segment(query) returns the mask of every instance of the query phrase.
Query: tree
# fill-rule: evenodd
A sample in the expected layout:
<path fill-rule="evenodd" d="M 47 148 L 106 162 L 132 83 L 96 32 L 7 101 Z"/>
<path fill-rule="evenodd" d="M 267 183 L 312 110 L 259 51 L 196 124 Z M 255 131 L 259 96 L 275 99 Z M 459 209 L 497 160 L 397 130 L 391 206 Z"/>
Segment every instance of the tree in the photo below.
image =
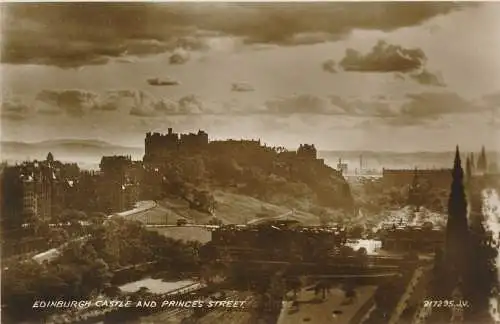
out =
<path fill-rule="evenodd" d="M 49 245 L 53 246 L 57 246 L 61 245 L 69 240 L 69 236 L 66 230 L 62 228 L 54 228 L 50 230 L 49 241 Z"/>
<path fill-rule="evenodd" d="M 348 302 L 352 302 L 352 300 L 356 298 L 357 294 L 355 289 L 355 285 L 352 282 L 348 281 L 342 285 L 342 290 L 344 291 L 344 295 L 345 299 L 347 299 Z"/>
<path fill-rule="evenodd" d="M 365 231 L 365 229 L 363 225 L 356 225 L 354 226 L 348 230 L 349 236 L 352 238 L 358 239 L 361 238 Z"/>
<path fill-rule="evenodd" d="M 194 208 L 200 211 L 212 214 L 215 210 L 215 200 L 213 196 L 207 191 L 202 191 L 194 189 L 193 196 L 192 202 L 191 202 Z"/>
<path fill-rule="evenodd" d="M 2 318 L 6 315 L 13 318 L 13 322 L 21 322 L 19 319 L 32 314 L 32 309 L 33 301 L 40 297 L 37 290 L 37 278 L 43 270 L 43 267 L 34 261 L 18 263 L 7 266 L 2 265 L 2 304 L 7 307 L 2 307 Z"/>
<path fill-rule="evenodd" d="M 107 215 L 105 213 L 99 212 L 95 212 L 91 213 L 88 219 L 91 222 L 94 224 L 99 225 L 103 224 L 106 219 L 107 219 Z"/>
<path fill-rule="evenodd" d="M 302 287 L 302 283 L 299 277 L 294 276 L 289 278 L 288 277 L 286 284 L 288 289 L 293 291 L 294 297 L 294 299 L 296 299 L 298 293 Z"/>
<path fill-rule="evenodd" d="M 180 176 L 186 181 L 192 183 L 198 184 L 203 182 L 203 180 L 206 176 L 206 170 L 205 165 L 203 160 L 200 156 L 196 156 L 191 158 L 184 158 L 181 165 L 179 166 Z"/>
<path fill-rule="evenodd" d="M 286 290 L 286 286 L 285 281 L 281 273 L 278 273 L 271 277 L 271 279 L 269 285 L 268 292 L 271 297 L 271 300 L 280 300 L 284 295 Z"/>
<path fill-rule="evenodd" d="M 208 224 L 211 225 L 219 225 L 217 226 L 223 225 L 223 221 L 220 219 L 216 217 L 213 217 L 213 218 L 209 220 Z"/>
<path fill-rule="evenodd" d="M 85 212 L 77 210 L 71 209 L 67 209 L 69 210 L 65 210 L 60 214 L 55 216 L 55 217 L 54 221 L 58 223 L 70 223 L 80 221 L 84 221 L 88 220 L 88 218 Z"/>

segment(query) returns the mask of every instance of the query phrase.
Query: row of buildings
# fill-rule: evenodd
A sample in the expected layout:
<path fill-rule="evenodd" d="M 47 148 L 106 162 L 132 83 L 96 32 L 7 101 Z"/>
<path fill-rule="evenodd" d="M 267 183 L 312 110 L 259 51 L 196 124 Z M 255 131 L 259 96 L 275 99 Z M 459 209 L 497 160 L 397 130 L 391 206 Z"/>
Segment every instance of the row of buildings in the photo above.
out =
<path fill-rule="evenodd" d="M 369 177 L 380 178 L 386 187 L 400 187 L 409 185 L 414 182 L 414 178 L 418 178 L 429 185 L 436 188 L 444 188 L 448 189 L 452 179 L 451 169 L 447 168 L 441 168 L 425 169 L 414 168 L 400 169 L 382 168 L 382 170 L 372 170 L 363 168 L 363 160 L 361 155 L 360 160 L 360 170 L 356 169 L 355 178 L 362 177 Z M 476 160 L 474 153 L 467 154 L 464 167 L 464 170 L 467 177 L 474 177 L 497 174 L 499 170 L 496 162 L 488 161 L 485 147 L 483 146 Z M 345 178 L 350 178 L 349 171 L 349 165 L 339 158 L 336 168 Z"/>
<path fill-rule="evenodd" d="M 433 187 L 449 189 L 449 186 L 452 181 L 452 169 L 382 169 L 382 182 L 388 186 L 403 186 L 411 184 L 417 178 Z M 476 162 L 473 152 L 467 155 L 464 170 L 466 178 L 486 176 L 494 174 L 498 172 L 496 163 L 487 161 L 486 152 L 484 146 L 483 146 Z"/>
<path fill-rule="evenodd" d="M 44 161 L 26 161 L 20 164 L 13 166 L 4 166 L 1 176 L 2 180 L 1 192 L 2 206 L 2 221 L 14 225 L 24 220 L 28 220 L 35 217 L 44 220 L 48 220 L 55 214 L 62 210 L 67 200 L 66 189 L 71 186 L 78 177 L 79 173 L 79 167 L 75 164 L 64 164 L 59 161 L 54 160 L 53 154 L 49 153 Z"/>
<path fill-rule="evenodd" d="M 54 159 L 53 155 L 49 153 L 44 161 L 26 161 L 20 164 L 9 166 L 4 166 L 1 173 L 1 205 L 2 221 L 5 228 L 14 228 L 26 222 L 36 219 L 44 221 L 50 221 L 59 215 L 63 210 L 70 209 L 82 210 L 89 212 L 103 212 L 108 213 L 119 212 L 131 208 L 139 198 L 139 186 L 142 172 L 142 163 L 133 161 L 129 156 L 119 156 L 103 157 L 100 166 L 100 171 L 83 171 L 75 164 L 63 163 Z"/>
<path fill-rule="evenodd" d="M 315 261 L 333 254 L 337 249 L 346 244 L 347 240 L 346 230 L 335 228 L 304 227 L 299 221 L 287 220 L 289 221 L 270 221 L 262 224 L 239 227 L 234 225 L 222 226 L 213 231 L 211 243 L 215 249 L 216 257 L 223 259 L 228 258 L 232 260 L 270 260 L 275 261 L 292 260 Z"/>
<path fill-rule="evenodd" d="M 229 154 L 248 156 L 250 160 L 265 160 L 266 153 L 276 153 L 280 161 L 288 162 L 292 160 L 322 162 L 317 156 L 315 145 L 301 144 L 297 151 L 277 151 L 262 145 L 260 140 L 239 140 L 209 141 L 207 133 L 201 130 L 196 133 L 177 134 L 170 127 L 167 134 L 147 133 L 145 139 L 145 153 L 143 161 L 133 161 L 130 156 L 102 156 L 98 171 L 81 171 L 76 164 L 63 163 L 54 159 L 50 152 L 44 161 L 26 161 L 20 164 L 3 166 L 1 174 L 2 186 L 2 219 L 15 220 L 14 223 L 35 218 L 48 221 L 65 209 L 72 209 L 110 213 L 118 212 L 131 208 L 141 197 L 143 193 L 150 199 L 161 190 L 161 182 L 165 175 L 156 167 L 173 157 L 169 154 L 200 152 L 208 150 L 211 155 L 222 156 Z"/>

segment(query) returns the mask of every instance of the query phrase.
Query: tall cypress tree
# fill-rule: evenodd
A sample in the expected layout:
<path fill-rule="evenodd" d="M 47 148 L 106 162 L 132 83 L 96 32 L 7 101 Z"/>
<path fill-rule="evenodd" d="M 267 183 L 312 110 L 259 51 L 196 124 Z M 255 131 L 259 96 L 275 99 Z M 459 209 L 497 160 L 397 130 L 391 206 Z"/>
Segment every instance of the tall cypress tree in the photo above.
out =
<path fill-rule="evenodd" d="M 448 202 L 448 216 L 446 232 L 446 244 L 445 248 L 447 268 L 450 270 L 450 280 L 452 280 L 452 286 L 461 276 L 463 279 L 467 262 L 466 258 L 467 254 L 463 252 L 467 249 L 468 235 L 467 212 L 467 204 L 463 180 L 464 174 L 461 164 L 460 152 L 457 145 L 452 174 L 452 179 L 451 190 Z"/>

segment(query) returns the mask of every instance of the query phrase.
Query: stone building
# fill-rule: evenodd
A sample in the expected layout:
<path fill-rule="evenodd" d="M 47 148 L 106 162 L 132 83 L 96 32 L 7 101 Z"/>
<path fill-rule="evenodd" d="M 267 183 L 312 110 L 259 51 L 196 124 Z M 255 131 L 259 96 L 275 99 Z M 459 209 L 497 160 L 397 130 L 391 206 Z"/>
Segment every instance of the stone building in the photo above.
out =
<path fill-rule="evenodd" d="M 174 133 L 172 128 L 168 128 L 168 133 L 166 134 L 147 132 L 145 140 L 145 152 L 144 161 L 152 161 L 166 157 L 173 152 L 177 152 L 180 150 L 184 151 L 205 149 L 208 145 L 209 141 L 208 134 L 200 129 L 197 133 L 180 134 Z"/>
<path fill-rule="evenodd" d="M 313 143 L 312 145 L 309 144 L 300 144 L 300 145 L 297 151 L 297 156 L 303 158 L 308 158 L 314 160 L 318 159 L 317 158 L 317 151 Z"/>
<path fill-rule="evenodd" d="M 6 166 L 2 174 L 2 212 L 3 218 L 8 219 L 12 224 L 20 222 L 13 220 L 16 218 L 22 222 L 36 218 L 41 220 L 48 221 L 60 212 L 61 212 L 65 205 L 64 184 L 67 176 L 72 175 L 71 169 L 75 166 L 55 161 L 53 155 L 49 153 L 46 160 L 42 161 L 26 161 L 19 165 L 11 166 Z"/>
<path fill-rule="evenodd" d="M 143 171 L 141 163 L 136 161 L 132 161 L 131 156 L 105 156 L 101 158 L 100 171 L 98 175 L 97 191 L 99 192 L 98 197 L 100 200 L 100 206 L 106 213 L 120 212 L 132 208 L 139 199 L 139 190 L 142 179 Z"/>

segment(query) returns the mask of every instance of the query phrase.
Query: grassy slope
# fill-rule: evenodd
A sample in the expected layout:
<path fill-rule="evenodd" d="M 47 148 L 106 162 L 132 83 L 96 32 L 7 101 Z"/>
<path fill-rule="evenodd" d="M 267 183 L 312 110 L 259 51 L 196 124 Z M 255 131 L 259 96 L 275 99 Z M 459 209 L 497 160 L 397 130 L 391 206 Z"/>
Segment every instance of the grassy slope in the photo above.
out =
<path fill-rule="evenodd" d="M 217 203 L 216 212 L 216 216 L 222 220 L 225 224 L 243 224 L 256 218 L 269 217 L 273 217 L 281 215 L 291 211 L 290 207 L 270 204 L 248 196 L 217 190 L 213 193 Z M 168 224 L 175 224 L 178 219 L 184 218 L 194 223 L 204 224 L 210 220 L 212 216 L 189 208 L 188 203 L 178 198 L 171 197 L 160 202 L 158 207 L 148 211 L 131 216 L 130 218 L 138 220 L 142 222 L 153 224 L 164 224 L 166 219 Z M 315 215 L 297 210 L 294 216 L 289 216 L 289 219 L 295 219 L 309 225 L 319 224 L 319 219 Z"/>
<path fill-rule="evenodd" d="M 281 215 L 291 211 L 291 207 L 271 204 L 248 196 L 220 191 L 215 191 L 214 195 L 217 202 L 217 207 L 216 216 L 221 219 L 226 223 L 232 223 L 243 224 L 256 218 L 269 217 L 273 217 Z M 297 210 L 294 216 L 287 217 L 290 219 L 295 219 L 305 224 L 311 224 L 309 225 L 319 224 L 319 219 L 315 215 Z"/>
<path fill-rule="evenodd" d="M 243 224 L 256 218 L 275 217 L 290 212 L 291 209 L 285 206 L 280 206 L 267 203 L 251 197 L 217 190 L 214 194 L 217 204 L 216 216 L 222 220 L 226 224 Z M 134 219 L 145 223 L 154 224 L 165 224 L 166 219 L 168 224 L 176 224 L 178 219 L 184 218 L 193 223 L 206 224 L 213 216 L 190 209 L 188 203 L 178 198 L 169 198 L 159 203 L 159 205 L 151 210 L 130 216 L 129 219 Z M 151 229 L 171 238 L 185 240 L 195 240 L 205 243 L 211 240 L 211 234 L 207 229 L 192 227 L 171 227 L 169 228 L 153 228 Z M 288 219 L 295 219 L 307 225 L 319 225 L 319 218 L 307 212 L 296 211 L 294 216 L 288 216 Z"/>

